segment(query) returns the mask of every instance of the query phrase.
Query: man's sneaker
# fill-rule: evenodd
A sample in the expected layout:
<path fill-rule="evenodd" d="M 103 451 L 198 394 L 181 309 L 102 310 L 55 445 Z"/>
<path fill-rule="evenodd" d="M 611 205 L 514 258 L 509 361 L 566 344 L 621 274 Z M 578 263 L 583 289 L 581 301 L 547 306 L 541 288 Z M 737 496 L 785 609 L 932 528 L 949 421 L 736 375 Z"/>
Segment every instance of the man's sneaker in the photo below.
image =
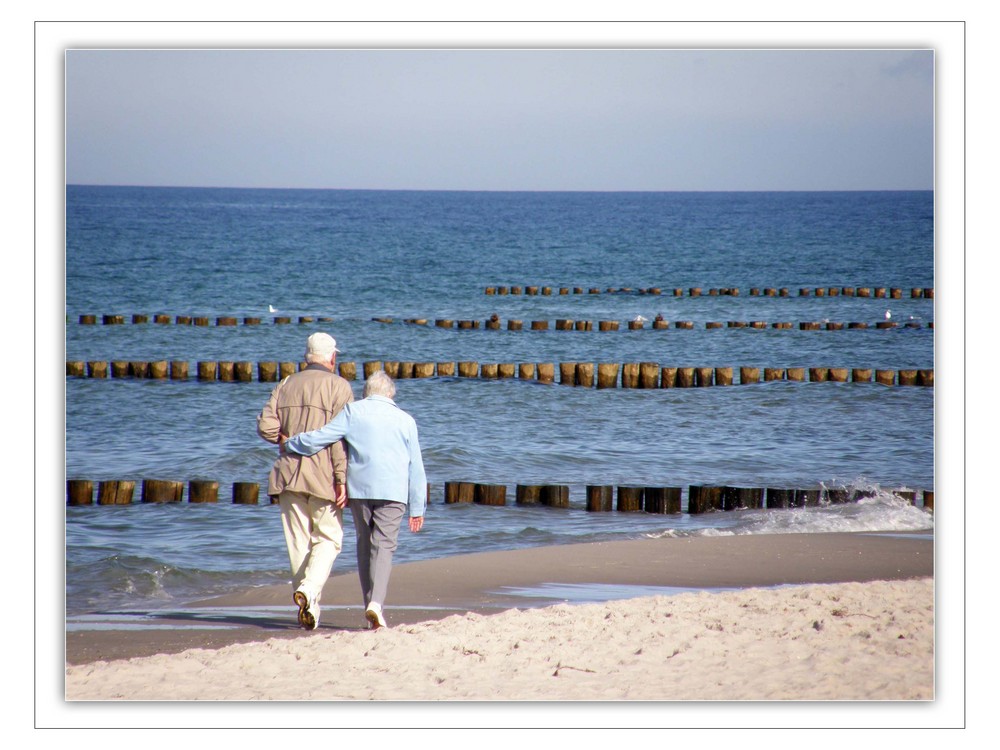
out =
<path fill-rule="evenodd" d="M 381 606 L 375 602 L 371 602 L 366 609 L 365 615 L 371 629 L 376 629 L 388 626 L 383 616 Z"/>
<path fill-rule="evenodd" d="M 315 598 L 309 598 L 303 590 L 296 590 L 293 595 L 293 601 L 298 607 L 298 622 L 299 626 L 308 630 L 314 629 L 318 626 L 320 614 L 320 608 L 318 602 Z"/>

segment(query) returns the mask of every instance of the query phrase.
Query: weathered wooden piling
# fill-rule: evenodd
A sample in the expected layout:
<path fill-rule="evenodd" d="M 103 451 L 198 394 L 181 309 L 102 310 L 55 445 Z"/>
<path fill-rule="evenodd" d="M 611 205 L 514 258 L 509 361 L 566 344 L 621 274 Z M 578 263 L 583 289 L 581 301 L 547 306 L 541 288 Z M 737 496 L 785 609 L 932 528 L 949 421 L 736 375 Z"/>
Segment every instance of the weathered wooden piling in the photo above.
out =
<path fill-rule="evenodd" d="M 631 486 L 617 486 L 617 500 L 616 509 L 620 512 L 638 512 L 643 510 L 643 505 L 642 501 L 643 493 L 643 487 Z"/>
<path fill-rule="evenodd" d="M 786 369 L 786 379 L 790 381 L 804 382 L 806 378 L 806 368 L 798 367 Z"/>
<path fill-rule="evenodd" d="M 555 330 L 573 330 L 573 321 L 570 319 L 557 319 L 555 322 Z"/>
<path fill-rule="evenodd" d="M 375 372 L 383 369 L 383 363 L 380 361 L 365 361 L 363 364 L 364 379 L 367 380 Z"/>
<path fill-rule="evenodd" d="M 97 503 L 100 505 L 123 505 L 132 503 L 135 484 L 134 480 L 106 480 L 99 483 Z"/>
<path fill-rule="evenodd" d="M 398 363 L 396 379 L 412 379 L 415 367 L 415 363 L 410 361 L 404 361 Z M 493 377 L 496 377 L 496 365 L 493 365 Z"/>
<path fill-rule="evenodd" d="M 842 330 L 844 327 L 844 323 L 840 322 L 827 322 L 825 326 L 827 330 Z"/>
<path fill-rule="evenodd" d="M 695 327 L 693 321 L 675 321 L 674 325 L 676 329 L 682 329 L 691 330 Z"/>
<path fill-rule="evenodd" d="M 124 324 L 124 315 L 102 315 L 102 323 L 105 325 L 120 325 Z"/>
<path fill-rule="evenodd" d="M 616 363 L 599 363 L 597 374 L 597 388 L 601 389 L 606 388 L 613 388 L 617 387 L 619 378 L 620 364 Z"/>
<path fill-rule="evenodd" d="M 258 504 L 259 496 L 259 484 L 251 482 L 234 482 L 232 485 L 232 503 L 243 505 L 254 505 Z"/>
<path fill-rule="evenodd" d="M 923 288 L 911 288 L 911 298 L 915 299 L 923 297 Z"/>
<path fill-rule="evenodd" d="M 213 381 L 217 380 L 217 374 L 218 366 L 217 362 L 211 361 L 199 361 L 197 364 L 197 377 L 199 381 Z"/>
<path fill-rule="evenodd" d="M 574 323 L 575 330 L 580 331 L 593 331 L 593 322 L 588 320 L 579 320 Z"/>
<path fill-rule="evenodd" d="M 540 503 L 542 491 L 542 485 L 529 485 L 517 484 L 515 490 L 515 501 L 517 505 L 536 505 Z"/>
<path fill-rule="evenodd" d="M 875 372 L 875 382 L 882 385 L 886 385 L 890 386 L 895 385 L 896 379 L 896 370 L 876 369 Z"/>
<path fill-rule="evenodd" d="M 175 318 L 175 323 L 178 325 L 191 325 L 192 321 L 191 316 L 183 315 L 177 315 Z"/>
<path fill-rule="evenodd" d="M 237 326 L 237 318 L 228 316 L 221 316 L 216 318 L 216 326 Z"/>
<path fill-rule="evenodd" d="M 785 372 L 784 368 L 764 368 L 764 381 L 769 382 L 777 380 L 785 380 Z"/>
<path fill-rule="evenodd" d="M 658 330 L 664 330 L 668 329 L 670 324 L 668 320 L 662 319 L 654 319 L 652 323 L 652 328 Z"/>
<path fill-rule="evenodd" d="M 435 366 L 435 362 L 418 362 L 413 364 L 413 378 L 428 378 L 434 376 Z"/>
<path fill-rule="evenodd" d="M 148 375 L 149 362 L 144 361 L 130 361 L 128 364 L 128 376 L 139 379 L 145 379 Z"/>
<path fill-rule="evenodd" d="M 639 384 L 640 363 L 623 363 L 621 367 L 621 388 L 637 388 Z"/>
<path fill-rule="evenodd" d="M 219 484 L 217 481 L 205 480 L 190 480 L 188 483 L 188 499 L 189 503 L 216 503 L 218 500 L 218 494 Z"/>
<path fill-rule="evenodd" d="M 690 388 L 695 386 L 695 368 L 691 367 L 678 367 L 676 374 L 676 386 L 679 388 Z"/>
<path fill-rule="evenodd" d="M 181 502 L 184 486 L 183 482 L 168 480 L 145 479 L 142 484 L 141 497 L 141 503 Z"/>
<path fill-rule="evenodd" d="M 646 389 L 660 387 L 660 365 L 656 362 L 639 362 L 638 387 Z"/>
<path fill-rule="evenodd" d="M 614 331 L 618 330 L 619 326 L 618 321 L 609 321 L 603 320 L 598 322 L 598 331 Z"/>
<path fill-rule="evenodd" d="M 167 377 L 168 369 L 168 362 L 163 360 L 149 362 L 147 373 L 149 378 L 154 379 L 164 379 Z"/>
<path fill-rule="evenodd" d="M 480 377 L 484 379 L 496 379 L 498 376 L 498 364 L 494 363 L 483 363 L 480 368 Z"/>
<path fill-rule="evenodd" d="M 261 321 L 261 317 L 243 317 L 243 324 L 247 326 L 260 325 Z"/>
<path fill-rule="evenodd" d="M 822 491 L 818 489 L 796 489 L 795 492 L 793 504 L 794 507 L 814 507 L 819 505 L 822 495 Z"/>
<path fill-rule="evenodd" d="M 451 361 L 447 362 L 440 362 L 436 363 L 437 375 L 440 377 L 454 377 L 456 372 L 456 363 Z"/>
<path fill-rule="evenodd" d="M 569 487 L 566 485 L 542 485 L 539 500 L 541 504 L 550 507 L 569 508 Z"/>
<path fill-rule="evenodd" d="M 722 487 L 712 486 L 706 486 L 690 485 L 688 492 L 688 513 L 693 515 L 718 510 L 722 510 Z"/>
<path fill-rule="evenodd" d="M 933 511 L 934 509 L 934 490 L 924 490 L 922 494 L 922 498 L 923 506 L 926 510 Z"/>
<path fill-rule="evenodd" d="M 916 505 L 917 492 L 915 490 L 899 489 L 893 490 L 893 495 L 913 505 Z"/>
<path fill-rule="evenodd" d="M 450 481 L 445 483 L 445 504 L 466 503 L 473 503 L 475 498 L 475 483 L 467 482 Z"/>
<path fill-rule="evenodd" d="M 873 371 L 872 369 L 864 368 L 854 368 L 851 372 L 851 378 L 852 382 L 870 383 L 872 381 Z"/>
<path fill-rule="evenodd" d="M 829 368 L 828 375 L 828 379 L 832 382 L 848 382 L 849 370 L 846 368 Z"/>
<path fill-rule="evenodd" d="M 260 382 L 277 382 L 277 377 L 278 363 L 275 361 L 262 361 L 258 363 L 258 378 Z"/>
<path fill-rule="evenodd" d="M 476 483 L 474 493 L 474 502 L 481 505 L 498 506 L 502 506 L 506 504 L 506 486 L 498 484 Z"/>
<path fill-rule="evenodd" d="M 659 514 L 681 514 L 681 487 L 643 487 L 643 508 L 645 512 Z"/>
<path fill-rule="evenodd" d="M 79 323 L 86 325 L 92 325 L 96 324 L 96 315 L 90 314 L 83 314 L 79 316 Z"/>
<path fill-rule="evenodd" d="M 713 385 L 713 377 L 714 369 L 710 367 L 700 367 L 695 368 L 696 380 L 696 387 L 708 387 Z"/>
<path fill-rule="evenodd" d="M 194 316 L 192 319 L 192 323 L 194 326 L 205 327 L 209 325 L 209 318 L 206 316 Z"/>
<path fill-rule="evenodd" d="M 87 361 L 87 377 L 103 379 L 108 377 L 108 363 L 105 361 Z"/>
<path fill-rule="evenodd" d="M 610 485 L 587 485 L 586 490 L 586 510 L 592 512 L 609 512 L 613 510 L 614 491 L 614 487 Z"/>
<path fill-rule="evenodd" d="M 231 382 L 235 380 L 235 363 L 231 361 L 220 361 L 218 364 L 218 381 Z"/>
<path fill-rule="evenodd" d="M 69 479 L 67 482 L 67 506 L 88 506 L 93 504 L 94 500 L 94 488 L 92 480 L 74 479 Z"/>
<path fill-rule="evenodd" d="M 825 495 L 826 501 L 832 504 L 843 504 L 851 501 L 851 493 L 846 487 L 838 487 L 836 488 L 827 488 L 825 491 Z"/>
<path fill-rule="evenodd" d="M 783 488 L 766 488 L 766 508 L 769 509 L 793 507 L 795 502 L 795 490 Z"/>
<path fill-rule="evenodd" d="M 809 378 L 810 382 L 824 382 L 828 380 L 829 376 L 829 369 L 824 367 L 814 367 L 809 369 Z"/>
<path fill-rule="evenodd" d="M 534 363 L 518 363 L 518 378 L 524 380 L 534 380 L 536 368 Z"/>
<path fill-rule="evenodd" d="M 678 368 L 670 366 L 660 367 L 660 388 L 673 388 L 677 386 Z"/>
<path fill-rule="evenodd" d="M 570 386 L 576 386 L 576 367 L 577 363 L 573 362 L 562 362 L 559 364 L 560 376 L 560 384 Z"/>
<path fill-rule="evenodd" d="M 462 361 L 457 363 L 458 367 L 458 373 L 459 377 L 471 378 L 477 376 L 479 368 L 479 363 L 472 361 Z"/>
<path fill-rule="evenodd" d="M 849 322 L 847 327 L 854 330 L 861 329 L 868 329 L 868 324 L 864 322 Z"/>
<path fill-rule="evenodd" d="M 555 379 L 555 367 L 553 363 L 537 363 L 537 380 L 541 383 L 554 383 Z"/>
<path fill-rule="evenodd" d="M 548 330 L 548 321 L 542 320 L 531 321 L 531 330 Z"/>
<path fill-rule="evenodd" d="M 918 385 L 929 387 L 933 387 L 934 383 L 934 369 L 922 369 L 918 371 Z"/>
<path fill-rule="evenodd" d="M 507 328 L 511 331 L 519 331 L 523 330 L 523 320 L 508 320 Z"/>
<path fill-rule="evenodd" d="M 917 370 L 907 369 L 898 371 L 898 385 L 903 386 L 913 386 L 917 385 Z"/>
<path fill-rule="evenodd" d="M 450 319 L 435 319 L 435 326 L 441 328 L 445 328 L 450 329 L 454 328 L 454 321 Z"/>
<path fill-rule="evenodd" d="M 638 320 L 629 320 L 628 323 L 628 330 L 639 330 L 644 328 L 644 321 Z"/>
<path fill-rule="evenodd" d="M 575 381 L 577 386 L 590 388 L 594 386 L 594 364 L 590 362 L 581 362 L 576 365 Z"/>
<path fill-rule="evenodd" d="M 874 289 L 874 298 L 885 298 L 887 294 L 886 288 L 882 287 L 878 287 Z"/>
<path fill-rule="evenodd" d="M 714 371 L 715 385 L 720 386 L 728 386 L 733 384 L 733 367 L 716 367 Z"/>
<path fill-rule="evenodd" d="M 69 377 L 84 377 L 86 372 L 86 364 L 82 361 L 66 361 L 66 375 Z"/>
<path fill-rule="evenodd" d="M 740 384 L 755 384 L 760 382 L 760 368 L 755 367 L 741 366 L 740 369 Z"/>
<path fill-rule="evenodd" d="M 132 314 L 132 324 L 143 324 L 148 323 L 148 316 L 144 314 Z"/>
<path fill-rule="evenodd" d="M 721 494 L 722 502 L 722 509 L 728 511 L 743 509 L 758 509 L 763 507 L 764 490 L 760 488 L 749 488 L 730 486 L 723 486 Z"/>
<path fill-rule="evenodd" d="M 383 371 L 392 378 L 396 380 L 399 376 L 401 362 L 395 361 L 385 361 L 383 364 Z"/>

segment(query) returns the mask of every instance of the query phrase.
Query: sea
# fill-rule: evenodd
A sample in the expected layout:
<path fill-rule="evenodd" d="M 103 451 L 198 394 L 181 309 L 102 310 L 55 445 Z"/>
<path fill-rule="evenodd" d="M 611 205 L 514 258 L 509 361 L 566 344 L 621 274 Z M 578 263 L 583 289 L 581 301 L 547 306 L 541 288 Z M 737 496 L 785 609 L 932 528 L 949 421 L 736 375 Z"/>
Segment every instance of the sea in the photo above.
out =
<path fill-rule="evenodd" d="M 65 380 L 65 479 L 111 480 L 136 481 L 132 505 L 65 507 L 66 615 L 164 607 L 290 580 L 279 515 L 265 493 L 276 449 L 256 436 L 255 421 L 275 383 L 202 381 L 196 378 L 197 361 L 299 362 L 309 334 L 322 329 L 337 338 L 341 363 L 356 363 L 355 397 L 361 399 L 364 362 L 554 363 L 556 380 L 443 376 L 398 379 L 397 403 L 416 419 L 431 492 L 423 532 L 401 532 L 396 563 L 492 550 L 670 536 L 845 532 L 933 533 L 933 515 L 921 506 L 922 492 L 934 490 L 934 387 L 854 382 L 773 381 L 739 385 L 739 368 L 934 369 L 934 298 L 910 291 L 934 289 L 934 192 L 478 192 L 122 187 L 71 185 L 66 188 L 65 354 L 68 361 L 189 361 L 188 380 L 70 377 Z M 858 502 L 796 508 L 719 511 L 669 514 L 586 510 L 587 485 L 681 487 L 697 485 L 861 490 Z M 559 383 L 562 362 L 621 363 L 657 362 L 661 367 L 733 368 L 735 385 L 685 388 L 586 388 Z M 144 479 L 219 481 L 219 503 L 139 503 Z M 505 484 L 504 506 L 443 502 L 445 482 Z M 515 504 L 516 486 L 532 484 L 568 485 L 570 508 Z M 350 515 L 335 573 L 356 571 Z M 231 503 L 233 482 L 259 482 L 258 505 Z M 207 317 L 210 325 L 177 324 L 177 317 Z M 903 290 L 899 298 L 874 296 L 878 288 Z M 830 292 L 870 287 L 872 297 Z M 559 331 L 556 320 L 593 322 Z M 618 330 L 600 331 L 598 321 L 618 321 Z M 120 325 L 102 323 L 104 314 L 124 316 Z M 238 318 L 235 327 L 215 324 L 223 315 Z M 670 322 L 666 330 L 651 326 L 657 315 Z M 819 330 L 802 330 L 800 322 L 820 322 Z M 896 328 L 876 328 L 889 315 Z M 916 492 L 915 505 L 900 490 Z"/>

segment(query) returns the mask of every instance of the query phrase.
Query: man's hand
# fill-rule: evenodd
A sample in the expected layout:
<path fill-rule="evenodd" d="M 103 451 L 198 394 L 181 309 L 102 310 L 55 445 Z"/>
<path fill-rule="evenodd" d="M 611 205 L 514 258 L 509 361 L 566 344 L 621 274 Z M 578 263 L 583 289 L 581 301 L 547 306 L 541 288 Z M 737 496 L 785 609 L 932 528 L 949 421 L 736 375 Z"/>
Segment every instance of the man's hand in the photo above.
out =
<path fill-rule="evenodd" d="M 410 531 L 414 533 L 418 532 L 422 529 L 424 521 L 424 516 L 418 517 L 409 517 L 409 525 Z"/>
<path fill-rule="evenodd" d="M 279 452 L 283 455 L 287 455 L 287 452 L 285 448 L 284 443 L 288 440 L 288 436 L 284 435 L 283 433 L 279 433 L 278 440 Z"/>
<path fill-rule="evenodd" d="M 337 508 L 345 508 L 348 502 L 346 484 L 339 484 L 335 483 L 334 487 L 335 495 L 334 503 Z"/>

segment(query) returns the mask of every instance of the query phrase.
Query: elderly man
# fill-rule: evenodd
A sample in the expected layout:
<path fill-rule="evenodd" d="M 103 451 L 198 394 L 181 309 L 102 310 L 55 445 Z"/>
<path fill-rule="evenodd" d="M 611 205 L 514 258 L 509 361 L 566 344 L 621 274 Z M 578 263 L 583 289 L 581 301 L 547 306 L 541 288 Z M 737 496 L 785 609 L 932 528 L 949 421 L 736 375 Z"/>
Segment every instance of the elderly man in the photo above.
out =
<path fill-rule="evenodd" d="M 404 511 L 409 506 L 409 529 L 415 533 L 422 528 L 426 502 L 426 481 L 415 420 L 394 403 L 395 385 L 385 371 L 376 371 L 365 382 L 363 400 L 349 404 L 328 424 L 320 429 L 299 434 L 281 443 L 281 450 L 292 454 L 311 455 L 342 439 L 347 442 L 348 452 L 347 488 L 356 531 L 359 574 L 369 626 L 375 629 L 386 626 L 383 610 L 399 528 Z"/>
<path fill-rule="evenodd" d="M 332 441 L 326 449 L 307 457 L 281 452 L 270 473 L 268 494 L 278 499 L 293 580 L 293 601 L 298 607 L 298 622 L 301 627 L 311 630 L 319 625 L 321 593 L 343 544 L 342 510 L 346 503 L 346 452 L 341 441 Z M 282 380 L 274 390 L 257 419 L 257 433 L 267 442 L 278 443 L 281 435 L 293 435 L 320 427 L 334 418 L 354 398 L 350 384 L 336 373 L 336 340 L 326 333 L 318 332 L 308 337 L 305 355 L 307 367 Z"/>

